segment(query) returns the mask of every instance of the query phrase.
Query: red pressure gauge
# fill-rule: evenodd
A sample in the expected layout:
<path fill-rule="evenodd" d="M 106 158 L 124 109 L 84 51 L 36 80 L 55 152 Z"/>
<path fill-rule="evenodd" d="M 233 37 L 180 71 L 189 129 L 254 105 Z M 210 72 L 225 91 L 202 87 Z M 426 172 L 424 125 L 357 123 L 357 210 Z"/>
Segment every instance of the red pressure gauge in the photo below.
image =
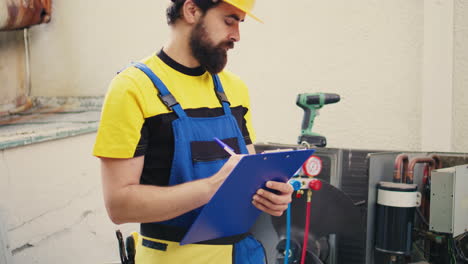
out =
<path fill-rule="evenodd" d="M 305 174 L 310 177 L 318 176 L 317 175 L 321 173 L 322 167 L 322 160 L 317 156 L 313 156 L 315 155 L 311 156 L 306 160 L 302 166 L 302 169 Z"/>

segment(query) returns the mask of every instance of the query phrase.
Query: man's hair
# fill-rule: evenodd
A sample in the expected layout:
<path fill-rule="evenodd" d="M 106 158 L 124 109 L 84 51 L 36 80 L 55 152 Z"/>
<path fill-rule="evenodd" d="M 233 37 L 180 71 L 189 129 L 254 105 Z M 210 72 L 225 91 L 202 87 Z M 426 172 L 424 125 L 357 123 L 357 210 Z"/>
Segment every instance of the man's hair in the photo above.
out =
<path fill-rule="evenodd" d="M 172 25 L 173 24 L 181 17 L 181 12 L 180 12 L 186 0 L 170 0 L 172 1 L 171 5 L 167 8 L 166 13 L 167 21 L 168 25 Z M 194 3 L 205 13 L 207 10 L 216 6 L 222 1 L 220 0 L 193 0 Z"/>

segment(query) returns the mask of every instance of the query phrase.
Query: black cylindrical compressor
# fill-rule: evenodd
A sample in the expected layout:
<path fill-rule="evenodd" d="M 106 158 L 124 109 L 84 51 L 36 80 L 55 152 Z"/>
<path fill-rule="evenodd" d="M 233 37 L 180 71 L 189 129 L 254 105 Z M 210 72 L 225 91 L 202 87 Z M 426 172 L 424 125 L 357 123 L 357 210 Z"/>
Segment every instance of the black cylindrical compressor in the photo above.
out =
<path fill-rule="evenodd" d="M 380 182 L 377 186 L 376 233 L 375 249 L 384 253 L 395 255 L 411 255 L 412 234 L 415 212 L 415 208 L 419 206 L 421 201 L 421 196 L 417 189 L 417 184 L 410 184 L 387 182 Z"/>

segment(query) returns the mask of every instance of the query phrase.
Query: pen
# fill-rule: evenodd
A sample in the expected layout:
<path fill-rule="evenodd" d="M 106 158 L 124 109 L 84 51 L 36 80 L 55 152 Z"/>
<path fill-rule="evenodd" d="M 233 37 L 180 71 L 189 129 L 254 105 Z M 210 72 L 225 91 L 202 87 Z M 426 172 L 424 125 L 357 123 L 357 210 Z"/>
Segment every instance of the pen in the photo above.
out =
<path fill-rule="evenodd" d="M 216 137 L 214 137 L 214 140 L 227 152 L 231 155 L 231 156 L 236 155 L 236 154 L 232 148 L 230 147 L 225 143 Z"/>

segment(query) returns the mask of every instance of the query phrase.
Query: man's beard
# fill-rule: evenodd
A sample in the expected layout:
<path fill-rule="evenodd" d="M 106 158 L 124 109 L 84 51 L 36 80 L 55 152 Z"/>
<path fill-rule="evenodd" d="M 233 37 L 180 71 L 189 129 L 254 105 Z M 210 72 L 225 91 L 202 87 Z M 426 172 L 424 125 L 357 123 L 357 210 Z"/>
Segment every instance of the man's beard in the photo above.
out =
<path fill-rule="evenodd" d="M 196 58 L 202 67 L 212 74 L 217 74 L 223 70 L 227 63 L 227 48 L 233 48 L 234 44 L 232 41 L 225 41 L 215 46 L 210 39 L 206 30 L 202 19 L 197 24 L 192 31 L 190 38 L 190 46 L 192 51 L 192 55 Z"/>

